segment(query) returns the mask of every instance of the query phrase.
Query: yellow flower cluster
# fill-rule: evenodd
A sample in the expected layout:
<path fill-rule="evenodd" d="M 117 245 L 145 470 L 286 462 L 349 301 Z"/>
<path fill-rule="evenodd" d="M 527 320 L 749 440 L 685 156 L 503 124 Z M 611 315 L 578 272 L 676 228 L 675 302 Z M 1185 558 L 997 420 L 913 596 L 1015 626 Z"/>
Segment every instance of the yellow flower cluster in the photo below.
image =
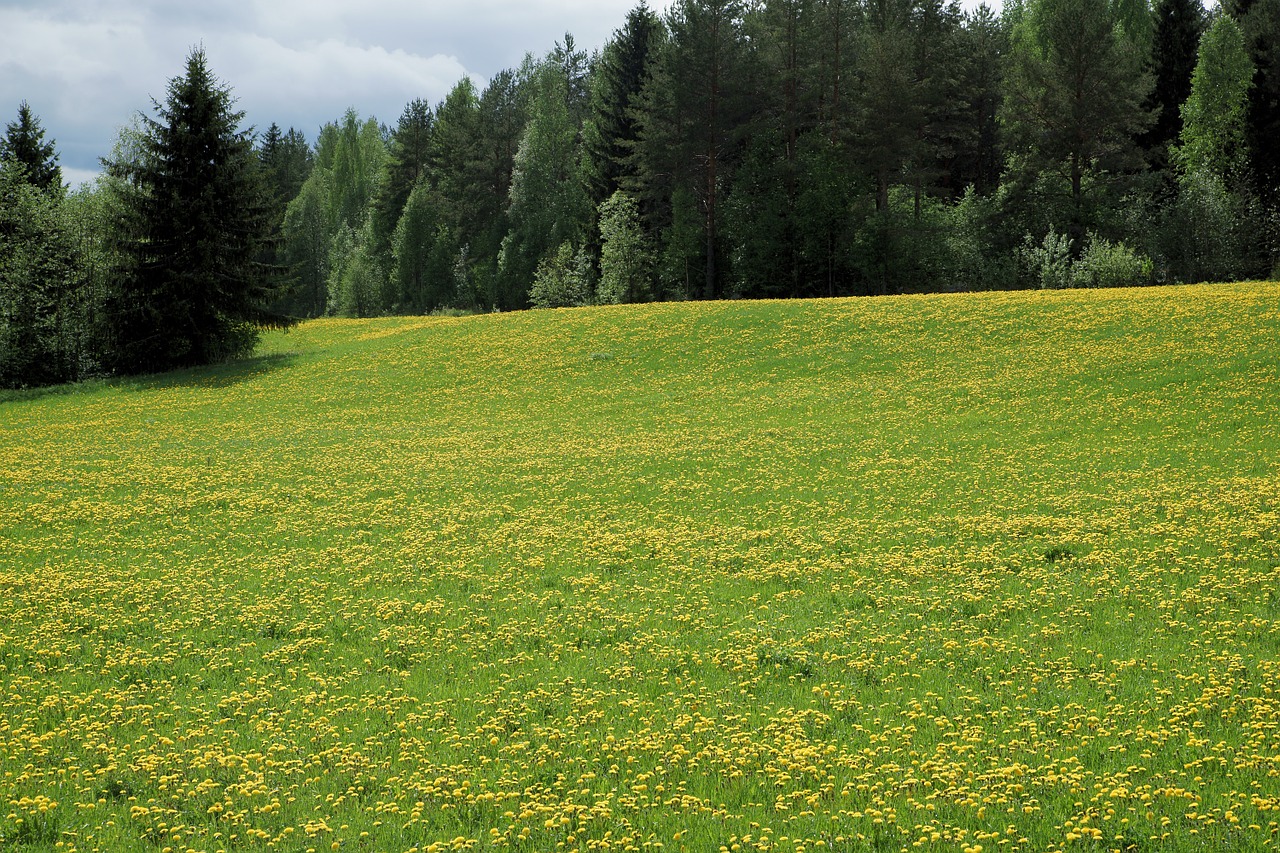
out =
<path fill-rule="evenodd" d="M 1280 824 L 1280 285 L 1254 284 L 1144 290 L 643 306 L 472 317 L 318 321 L 271 337 L 255 362 L 0 403 L 0 799 L 0 848 L 71 851 L 748 851 L 903 850 L 1006 851 L 1276 849 Z"/>

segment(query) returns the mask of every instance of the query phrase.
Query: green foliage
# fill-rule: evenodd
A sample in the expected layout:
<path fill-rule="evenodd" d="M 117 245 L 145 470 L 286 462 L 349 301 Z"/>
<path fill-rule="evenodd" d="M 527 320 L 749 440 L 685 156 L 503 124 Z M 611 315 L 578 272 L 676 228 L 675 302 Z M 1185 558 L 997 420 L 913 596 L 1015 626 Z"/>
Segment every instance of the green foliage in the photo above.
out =
<path fill-rule="evenodd" d="M 588 83 L 589 89 L 587 116 L 582 129 L 581 171 L 587 206 L 593 219 L 585 226 L 587 250 L 598 258 L 600 250 L 597 238 L 598 224 L 594 219 L 600 206 L 617 191 L 625 187 L 633 191 L 637 190 L 639 165 L 635 152 L 640 136 L 640 96 L 662 34 L 662 24 L 656 13 L 641 4 L 629 12 L 622 28 L 615 32 L 594 64 Z"/>
<path fill-rule="evenodd" d="M 1145 54 L 1126 36 L 1107 0 L 1030 0 L 1013 32 L 1001 120 L 1027 183 L 1049 176 L 1060 182 L 1071 203 L 1070 221 L 1063 223 L 1075 243 L 1082 244 L 1086 231 L 1096 225 L 1085 191 L 1089 187 L 1118 197 L 1124 175 L 1142 165 L 1134 139 L 1149 126 L 1152 116 L 1143 106 L 1153 82 L 1144 69 Z"/>
<path fill-rule="evenodd" d="M 851 213 L 855 198 L 864 187 L 849 177 L 849 155 L 844 145 L 818 131 L 802 137 L 799 145 L 795 232 L 799 242 L 798 251 L 806 285 L 819 295 L 831 296 L 849 291 L 851 276 L 849 250 L 853 225 Z"/>
<path fill-rule="evenodd" d="M 427 182 L 423 179 L 413 188 L 392 238 L 393 277 L 398 289 L 395 303 L 401 313 L 428 313 L 450 304 L 454 297 L 453 262 L 457 254 L 456 244 L 448 227 L 441 220 L 438 200 Z"/>
<path fill-rule="evenodd" d="M 721 262 L 725 250 L 719 233 L 723 214 L 721 207 L 723 189 L 730 185 L 742 141 L 749 135 L 755 106 L 752 85 L 757 69 L 743 29 L 744 5 L 738 0 L 680 0 L 671 6 L 665 19 L 670 38 L 662 45 L 642 97 L 644 116 L 639 147 L 641 168 L 650 187 L 662 180 L 670 182 L 665 196 L 670 214 L 672 264 L 687 264 L 693 257 L 686 243 L 688 220 L 676 222 L 688 210 L 676 212 L 677 191 L 692 201 L 701 218 L 701 253 L 700 296 L 711 299 L 722 293 L 725 277 Z M 683 287 L 687 290 L 694 279 L 686 274 Z M 642 190 L 636 197 L 643 206 L 647 195 Z"/>
<path fill-rule="evenodd" d="M 1155 29 L 1152 52 L 1154 85 L 1149 105 L 1156 111 L 1152 128 L 1142 138 L 1142 146 L 1147 149 L 1154 168 L 1162 169 L 1168 165 L 1168 148 L 1177 141 L 1182 129 L 1181 108 L 1191 93 L 1191 83 L 1201 36 L 1206 26 L 1206 14 L 1200 0 L 1159 0 L 1155 9 Z"/>
<path fill-rule="evenodd" d="M 79 276 L 81 259 L 73 214 L 61 193 L 52 193 L 28 180 L 27 171 L 16 159 L 0 160 L 0 388 L 46 385 L 80 378 L 91 369 L 89 314 Z"/>
<path fill-rule="evenodd" d="M 331 218 L 336 227 L 345 226 L 354 230 L 360 228 L 367 214 L 370 204 L 378 189 L 387 152 L 379 124 L 372 116 L 362 122 L 354 109 L 349 109 L 337 127 L 336 145 L 331 166 L 332 188 L 330 196 Z"/>
<path fill-rule="evenodd" d="M 314 165 L 311 150 L 303 133 L 293 128 L 284 133 L 274 122 L 262 140 L 258 149 L 258 155 L 273 197 L 281 208 L 298 195 Z"/>
<path fill-rule="evenodd" d="M 1246 121 L 1246 140 L 1252 191 L 1274 210 L 1280 208 L 1280 146 L 1275 143 L 1280 137 L 1280 0 L 1228 0 L 1223 7 L 1240 25 L 1250 60 L 1254 68 L 1253 84 L 1249 93 Z M 1280 245 L 1272 249 L 1275 257 L 1280 260 Z"/>
<path fill-rule="evenodd" d="M 426 176 L 429 147 L 434 115 L 426 101 L 416 98 L 406 106 L 390 139 L 382 177 L 371 205 L 373 252 L 389 267 L 391 263 L 393 235 L 414 189 Z"/>
<path fill-rule="evenodd" d="M 1234 20 L 1227 16 L 1218 16 L 1201 39 L 1189 97 L 1180 110 L 1183 124 L 1178 146 L 1171 157 L 1182 174 L 1201 173 L 1213 175 L 1231 184 L 1242 185 L 1247 162 L 1246 137 L 1246 106 L 1254 71 L 1245 47 L 1241 30 Z"/>
<path fill-rule="evenodd" d="M 567 242 L 577 243 L 582 239 L 581 226 L 587 219 L 587 199 L 578 175 L 580 116 L 584 108 L 576 81 L 586 57 L 574 49 L 572 39 L 566 36 L 566 47 L 550 54 L 537 67 L 530 82 L 531 91 L 530 118 L 520 142 L 510 189 L 509 232 L 503 240 L 498 269 L 502 282 L 501 307 L 524 307 L 536 268 Z"/>
<path fill-rule="evenodd" d="M 386 272 L 380 265 L 372 250 L 368 222 L 358 233 L 344 225 L 337 231 L 330 250 L 330 267 L 327 285 L 328 297 L 327 313 L 350 317 L 371 317 L 382 313 L 387 302 L 385 290 L 388 280 Z"/>
<path fill-rule="evenodd" d="M 1037 242 L 1027 234 L 1019 253 L 1020 261 L 1034 285 L 1042 289 L 1062 289 L 1072 286 L 1071 239 L 1065 234 L 1058 234 L 1051 228 L 1041 241 Z"/>
<path fill-rule="evenodd" d="M 26 101 L 21 101 L 17 120 L 8 124 L 4 138 L 0 140 L 0 161 L 10 161 L 21 166 L 26 180 L 46 192 L 60 192 L 62 188 L 62 178 L 54 141 L 44 141 L 44 129 Z"/>
<path fill-rule="evenodd" d="M 696 208 L 696 203 L 692 192 L 680 186 L 670 195 L 671 222 L 662 232 L 659 249 L 657 282 L 663 299 L 682 300 L 695 298 L 701 291 L 705 266 L 703 255 L 706 245 L 702 227 L 704 223 Z"/>
<path fill-rule="evenodd" d="M 572 244 L 562 243 L 553 254 L 540 261 L 532 282 L 529 297 L 530 304 L 536 308 L 556 308 L 588 305 L 591 299 L 590 274 L 590 261 L 583 252 L 575 252 Z"/>
<path fill-rule="evenodd" d="M 732 189 L 725 203 L 724 237 L 730 248 L 729 255 L 733 295 L 748 297 L 778 297 L 799 295 L 801 269 L 796 254 L 799 244 L 793 196 L 796 185 L 793 172 L 796 164 L 788 162 L 782 150 L 786 143 L 776 132 L 762 132 L 748 142 L 745 156 L 734 173 Z"/>
<path fill-rule="evenodd" d="M 1119 287 L 1134 287 L 1152 283 L 1154 267 L 1151 259 L 1122 243 L 1113 242 L 1094 234 L 1088 235 L 1078 257 L 1074 257 L 1073 248 L 1069 236 L 1050 230 L 1039 243 L 1030 236 L 1026 236 L 1018 254 L 1023 269 L 1033 285 L 1045 289 Z"/>
<path fill-rule="evenodd" d="M 1192 171 L 1179 179 L 1176 199 L 1164 210 L 1160 239 L 1164 261 L 1170 279 L 1183 282 L 1230 281 L 1265 275 L 1269 272 L 1264 244 L 1266 236 L 1265 214 L 1259 202 L 1211 171 Z"/>
<path fill-rule="evenodd" d="M 1072 285 L 1076 287 L 1131 287 L 1151 284 L 1153 279 L 1153 265 L 1151 260 L 1122 243 L 1114 243 L 1091 233 L 1079 258 L 1074 263 L 1071 270 Z"/>
<path fill-rule="evenodd" d="M 135 149 L 105 164 L 120 194 L 119 244 L 126 261 L 106 306 L 111 338 L 107 357 L 112 368 L 123 373 L 151 372 L 186 365 L 204 364 L 240 355 L 252 349 L 259 327 L 286 324 L 286 319 L 268 310 L 280 290 L 280 276 L 259 262 L 273 225 L 269 197 L 249 132 L 238 128 L 244 114 L 234 110 L 230 88 L 213 77 L 202 50 L 190 53 L 184 74 L 170 81 L 165 104 L 156 104 L 157 120 L 145 116 Z"/>
<path fill-rule="evenodd" d="M 642 228 L 635 200 L 620 190 L 601 205 L 599 213 L 601 247 L 600 278 L 597 288 L 597 301 L 607 304 L 630 303 L 646 301 L 651 298 L 652 251 Z"/>
<path fill-rule="evenodd" d="M 297 196 L 287 206 L 282 226 L 283 242 L 283 256 L 296 278 L 296 288 L 287 298 L 285 311 L 297 316 L 314 317 L 324 313 L 328 297 L 327 285 L 330 261 L 330 251 L 335 231 L 335 224 L 331 217 L 332 176 L 330 170 L 318 167 L 307 179 Z"/>
<path fill-rule="evenodd" d="M 937 255 L 939 266 L 932 274 L 942 290 L 954 291 L 971 291 L 1012 288 L 1017 284 L 1018 276 L 1016 253 L 1003 248 L 997 238 L 999 226 L 999 203 L 994 197 L 980 195 L 972 185 L 954 205 L 941 209 L 940 233 L 944 236 Z"/>

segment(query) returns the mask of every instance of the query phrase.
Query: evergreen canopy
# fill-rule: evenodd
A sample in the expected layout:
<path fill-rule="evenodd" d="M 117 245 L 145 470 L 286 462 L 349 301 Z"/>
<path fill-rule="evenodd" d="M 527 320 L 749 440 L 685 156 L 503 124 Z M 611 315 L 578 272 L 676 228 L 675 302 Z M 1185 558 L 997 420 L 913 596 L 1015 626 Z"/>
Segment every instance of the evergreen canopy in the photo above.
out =
<path fill-rule="evenodd" d="M 272 227 L 271 208 L 250 131 L 239 128 L 244 113 L 235 110 L 231 90 L 212 75 L 203 50 L 196 48 L 188 57 L 185 74 L 170 81 L 165 104 L 155 103 L 156 119 L 144 116 L 137 157 L 104 162 L 109 174 L 124 180 L 122 251 L 130 262 L 109 307 L 115 342 L 114 367 L 124 372 L 145 372 L 213 362 L 252 351 L 259 327 L 286 324 L 288 320 L 267 310 L 281 286 L 275 270 L 260 261 Z"/>
<path fill-rule="evenodd" d="M 5 137 L 0 142 L 0 160 L 14 161 L 24 168 L 27 182 L 44 190 L 62 189 L 62 178 L 54 141 L 44 142 L 44 129 L 26 101 L 22 101 L 19 106 L 17 121 L 7 124 Z"/>

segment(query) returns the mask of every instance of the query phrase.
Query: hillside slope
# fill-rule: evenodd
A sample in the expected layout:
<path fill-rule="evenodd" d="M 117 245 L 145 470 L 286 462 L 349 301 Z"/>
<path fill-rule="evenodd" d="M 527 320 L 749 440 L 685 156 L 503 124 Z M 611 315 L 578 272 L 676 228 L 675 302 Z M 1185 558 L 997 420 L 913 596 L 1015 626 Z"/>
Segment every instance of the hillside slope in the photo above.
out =
<path fill-rule="evenodd" d="M 764 849 L 1052 849 L 1096 842 L 1099 848 L 1274 849 L 1280 812 L 1280 284 L 1117 291 L 997 294 L 799 302 L 676 304 L 468 317 L 313 322 L 268 338 L 257 360 L 0 403 L 0 793 L 0 845 L 85 850 L 426 849 Z"/>

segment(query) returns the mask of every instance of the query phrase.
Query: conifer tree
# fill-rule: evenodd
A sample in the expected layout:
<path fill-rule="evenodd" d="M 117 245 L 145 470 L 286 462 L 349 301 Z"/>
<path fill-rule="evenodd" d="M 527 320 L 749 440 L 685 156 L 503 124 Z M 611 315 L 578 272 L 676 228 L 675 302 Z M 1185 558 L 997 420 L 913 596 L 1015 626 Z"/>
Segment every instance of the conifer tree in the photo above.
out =
<path fill-rule="evenodd" d="M 119 240 L 129 263 L 109 304 L 113 340 L 109 359 L 119 372 L 145 372 L 208 363 L 251 351 L 260 327 L 288 322 L 268 309 L 280 286 L 279 276 L 259 261 L 272 225 L 271 212 L 250 132 L 239 127 L 244 114 L 235 110 L 230 88 L 212 75 L 202 48 L 190 53 L 184 74 L 170 81 L 165 102 L 155 104 L 156 118 L 144 117 L 139 151 L 136 159 L 106 161 L 107 171 L 126 188 Z"/>
<path fill-rule="evenodd" d="M 1272 205 L 1280 205 L 1280 129 L 1280 0 L 1227 0 L 1222 6 L 1239 23 L 1254 72 L 1246 116 L 1246 138 L 1250 168 L 1255 192 Z"/>
<path fill-rule="evenodd" d="M 434 116 L 429 104 L 425 100 L 415 99 L 406 106 L 391 137 L 383 176 L 373 201 L 373 225 L 374 253 L 389 266 L 393 233 L 411 194 L 427 167 L 427 152 Z"/>
<path fill-rule="evenodd" d="M 641 133 L 637 113 L 644 82 L 649 73 L 656 43 L 661 31 L 661 23 L 656 14 L 642 3 L 629 12 L 624 25 L 604 48 L 591 77 L 588 116 L 583 128 L 583 179 L 589 208 L 593 213 L 619 189 L 636 187 L 638 166 L 635 149 Z M 587 229 L 587 245 L 594 258 L 600 250 L 597 228 L 593 222 Z"/>
<path fill-rule="evenodd" d="M 1143 71 L 1144 58 L 1136 44 L 1125 36 L 1107 0 L 1031 0 L 1014 28 L 1006 77 L 1002 121 L 1024 177 L 1030 184 L 1043 176 L 1068 205 L 1070 221 L 1064 224 L 1078 252 L 1093 218 L 1087 203 L 1089 188 L 1105 188 L 1108 181 L 1138 168 L 1141 163 L 1135 137 L 1150 127 L 1150 113 L 1142 108 L 1151 89 L 1151 77 Z"/>
<path fill-rule="evenodd" d="M 13 161 L 22 166 L 25 171 L 27 182 L 47 191 L 62 189 L 62 178 L 54 141 L 44 142 L 45 132 L 39 120 L 32 111 L 26 100 L 20 102 L 17 121 L 8 123 L 5 136 L 0 142 L 0 159 Z"/>
<path fill-rule="evenodd" d="M 684 216 L 675 212 L 677 194 L 694 202 L 701 217 L 701 259 L 685 255 L 684 262 L 677 262 L 673 252 L 692 248 L 682 228 L 670 231 L 665 252 L 676 267 L 701 261 L 701 296 L 714 299 L 723 289 L 725 251 L 720 233 L 723 189 L 731 184 L 733 168 L 740 158 L 756 103 L 753 97 L 754 67 L 743 29 L 744 5 L 738 0 L 681 0 L 673 5 L 665 21 L 671 38 L 664 45 L 642 95 L 641 142 L 644 192 L 638 194 L 642 203 L 655 184 L 666 181 L 673 187 L 667 195 L 672 226 Z"/>

